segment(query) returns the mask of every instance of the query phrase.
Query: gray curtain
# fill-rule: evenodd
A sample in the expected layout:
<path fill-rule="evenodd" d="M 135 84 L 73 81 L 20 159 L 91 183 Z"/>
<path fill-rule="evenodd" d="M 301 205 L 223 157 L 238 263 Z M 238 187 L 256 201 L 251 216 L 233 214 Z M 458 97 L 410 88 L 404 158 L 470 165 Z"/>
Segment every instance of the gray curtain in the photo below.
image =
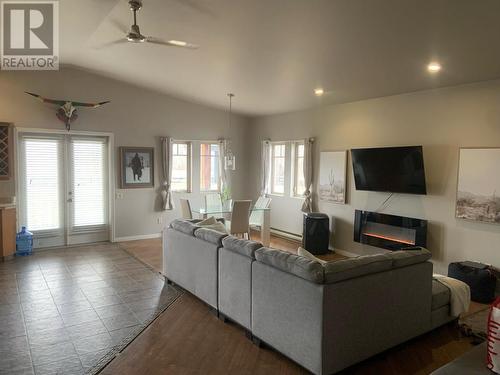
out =
<path fill-rule="evenodd" d="M 228 185 L 226 172 L 225 168 L 226 146 L 226 140 L 224 139 L 219 139 L 219 167 L 218 165 L 219 170 L 220 184 L 220 188 L 221 194 L 226 189 Z"/>
<path fill-rule="evenodd" d="M 173 210 L 174 208 L 171 189 L 172 167 L 172 141 L 173 141 L 171 137 L 161 137 L 162 147 L 162 176 L 163 180 L 162 189 L 160 193 L 161 195 L 163 204 L 162 205 L 163 210 Z"/>
<path fill-rule="evenodd" d="M 310 138 L 304 140 L 304 157 L 303 168 L 304 180 L 306 189 L 304 193 L 305 198 L 301 210 L 306 213 L 312 212 L 312 195 L 313 173 L 313 153 L 312 151 L 314 139 Z"/>
<path fill-rule="evenodd" d="M 270 172 L 271 144 L 270 140 L 262 140 L 261 169 L 261 187 L 260 196 L 264 197 L 268 194 L 269 190 L 270 176 Z"/>

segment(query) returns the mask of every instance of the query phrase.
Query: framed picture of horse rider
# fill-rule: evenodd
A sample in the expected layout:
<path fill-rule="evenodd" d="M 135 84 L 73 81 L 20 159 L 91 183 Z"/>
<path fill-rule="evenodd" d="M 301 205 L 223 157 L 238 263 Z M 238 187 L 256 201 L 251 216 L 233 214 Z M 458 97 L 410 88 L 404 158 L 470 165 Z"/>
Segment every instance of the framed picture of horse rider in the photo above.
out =
<path fill-rule="evenodd" d="M 154 148 L 146 147 L 120 147 L 120 157 L 121 177 L 120 186 L 122 189 L 135 188 L 154 188 Z"/>

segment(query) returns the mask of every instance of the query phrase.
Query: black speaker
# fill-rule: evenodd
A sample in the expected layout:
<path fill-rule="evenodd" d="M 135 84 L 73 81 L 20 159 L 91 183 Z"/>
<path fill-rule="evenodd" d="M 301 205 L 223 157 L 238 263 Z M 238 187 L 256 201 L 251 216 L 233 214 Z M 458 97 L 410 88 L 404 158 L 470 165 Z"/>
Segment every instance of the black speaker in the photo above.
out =
<path fill-rule="evenodd" d="M 329 250 L 329 239 L 330 235 L 329 224 L 329 219 L 328 215 L 321 213 L 308 213 L 304 214 L 303 225 L 303 239 L 302 244 L 304 249 L 315 255 L 327 254 Z"/>

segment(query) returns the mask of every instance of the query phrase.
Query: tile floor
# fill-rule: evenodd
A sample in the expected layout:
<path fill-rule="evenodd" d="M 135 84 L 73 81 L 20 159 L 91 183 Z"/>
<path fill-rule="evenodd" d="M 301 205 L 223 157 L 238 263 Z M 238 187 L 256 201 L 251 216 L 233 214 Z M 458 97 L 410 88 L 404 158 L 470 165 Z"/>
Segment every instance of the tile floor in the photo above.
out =
<path fill-rule="evenodd" d="M 90 369 L 104 356 L 132 332 L 138 329 L 155 314 L 160 307 L 173 298 L 172 292 L 159 275 L 153 272 L 142 263 L 112 243 L 44 251 L 28 257 L 18 258 L 0 263 L 0 374 L 81 374 Z"/>

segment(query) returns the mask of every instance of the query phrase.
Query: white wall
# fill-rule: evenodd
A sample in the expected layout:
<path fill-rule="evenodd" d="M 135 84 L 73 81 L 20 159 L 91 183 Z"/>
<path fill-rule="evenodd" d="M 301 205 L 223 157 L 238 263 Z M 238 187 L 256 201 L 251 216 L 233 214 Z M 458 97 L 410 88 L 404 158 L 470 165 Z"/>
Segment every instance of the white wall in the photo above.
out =
<path fill-rule="evenodd" d="M 483 261 L 500 267 L 500 226 L 456 220 L 454 215 L 459 146 L 500 147 L 500 80 L 483 83 L 395 96 L 338 105 L 320 106 L 310 110 L 256 119 L 253 124 L 251 158 L 251 174 L 255 180 L 254 196 L 258 195 L 260 140 L 267 138 L 275 141 L 315 137 L 315 170 L 319 169 L 319 152 L 329 150 L 343 150 L 351 148 L 408 145 L 423 145 L 428 191 L 428 196 L 397 195 L 384 212 L 399 215 L 429 219 L 428 246 L 432 252 L 437 271 L 445 273 L 448 262 L 467 259 Z M 355 191 L 350 158 L 348 164 L 348 204 L 340 205 L 318 202 L 316 193 L 315 200 L 317 209 L 334 217 L 336 222 L 335 247 L 361 254 L 380 250 L 353 242 L 353 221 L 355 209 L 376 210 L 388 194 Z M 271 226 L 289 232 L 301 233 L 302 217 L 297 200 L 293 198 L 273 198 Z M 500 173 L 499 169 L 490 173 Z"/>
<path fill-rule="evenodd" d="M 112 132 L 115 136 L 115 153 L 116 163 L 114 170 L 116 185 L 119 186 L 118 175 L 118 146 L 134 146 L 155 147 L 155 189 L 133 189 L 123 190 L 124 199 L 116 200 L 116 237 L 126 237 L 159 233 L 163 226 L 173 218 L 179 216 L 179 212 L 161 212 L 158 192 L 160 187 L 160 136 L 171 136 L 179 139 L 212 140 L 228 136 L 233 139 L 233 147 L 237 156 L 238 170 L 231 173 L 233 196 L 237 198 L 246 198 L 246 139 L 249 119 L 235 115 L 232 128 L 229 134 L 227 112 L 180 100 L 172 97 L 72 68 L 65 68 L 58 72 L 0 72 L 0 122 L 9 122 L 18 127 L 57 129 L 63 129 L 64 125 L 55 117 L 55 110 L 52 106 L 43 104 L 23 92 L 30 91 L 51 98 L 81 101 L 92 101 L 112 100 L 110 104 L 97 109 L 79 109 L 79 118 L 71 128 L 77 130 Z M 15 195 L 15 185 L 13 181 L 0 182 L 0 196 L 8 196 Z M 188 195 L 196 206 L 201 200 L 198 185 L 195 182 L 193 194 Z M 157 217 L 163 217 L 163 224 L 157 224 Z M 225 92 L 213 94 L 225 96 Z"/>

